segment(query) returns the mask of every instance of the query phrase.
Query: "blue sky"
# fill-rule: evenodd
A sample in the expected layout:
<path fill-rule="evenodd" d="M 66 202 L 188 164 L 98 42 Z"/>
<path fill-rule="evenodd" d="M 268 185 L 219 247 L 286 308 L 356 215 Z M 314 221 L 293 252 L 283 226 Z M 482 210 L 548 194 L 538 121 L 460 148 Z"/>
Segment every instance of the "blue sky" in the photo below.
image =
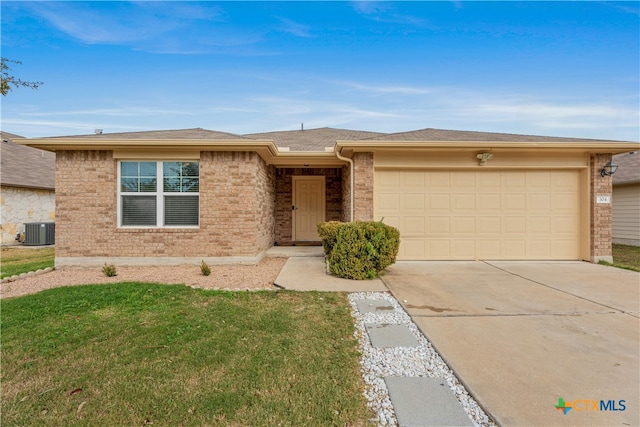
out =
<path fill-rule="evenodd" d="M 238 134 L 323 126 L 386 132 L 433 128 L 640 141 L 640 2 L 487 2 L 469 1 L 389 2 L 15 2 L 2 0 L 2 56 L 24 62 L 11 71 L 24 80 L 45 82 L 38 90 L 19 88 L 2 98 L 2 130 L 29 137 L 86 134 L 98 128 L 111 132 L 201 127 Z"/>

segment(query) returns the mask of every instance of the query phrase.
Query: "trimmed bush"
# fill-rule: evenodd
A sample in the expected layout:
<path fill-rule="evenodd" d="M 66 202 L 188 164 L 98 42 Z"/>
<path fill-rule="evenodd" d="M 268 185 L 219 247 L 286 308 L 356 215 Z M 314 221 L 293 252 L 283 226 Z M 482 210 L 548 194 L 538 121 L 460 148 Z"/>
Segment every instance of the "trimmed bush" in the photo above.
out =
<path fill-rule="evenodd" d="M 357 221 L 350 223 L 341 223 L 319 226 L 319 232 L 323 240 L 323 245 L 328 258 L 330 271 L 336 276 L 345 278 L 358 280 L 375 278 L 385 269 L 396 261 L 400 240 L 400 235 L 398 230 L 381 222 L 369 222 Z M 325 233 L 326 238 L 321 234 Z"/>
<path fill-rule="evenodd" d="M 322 240 L 323 247 L 325 256 L 329 256 L 336 242 L 339 228 L 346 223 L 336 221 L 332 221 L 328 222 L 318 223 L 317 228 L 319 236 Z"/>

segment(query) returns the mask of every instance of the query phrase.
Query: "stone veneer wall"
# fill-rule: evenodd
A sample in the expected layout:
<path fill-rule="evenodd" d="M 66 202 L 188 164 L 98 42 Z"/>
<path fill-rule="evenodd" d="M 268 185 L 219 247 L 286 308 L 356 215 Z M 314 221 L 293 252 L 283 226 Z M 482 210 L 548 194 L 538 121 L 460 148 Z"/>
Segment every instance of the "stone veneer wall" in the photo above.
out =
<path fill-rule="evenodd" d="M 273 172 L 255 152 L 202 152 L 200 160 L 200 227 L 193 228 L 117 228 L 117 162 L 110 151 L 58 151 L 56 158 L 56 187 L 57 191 L 56 228 L 56 264 L 102 264 L 106 258 L 120 264 L 133 264 L 199 262 L 203 259 L 209 262 L 223 261 L 236 262 L 257 262 L 273 240 L 273 215 L 274 195 L 268 184 Z"/>
<path fill-rule="evenodd" d="M 17 234 L 25 231 L 24 224 L 32 222 L 50 222 L 55 220 L 55 194 L 54 190 L 50 190 L 34 189 L 10 186 L 2 186 L 0 190 L 0 222 L 1 238 L 0 243 L 3 245 L 9 245 L 20 244 L 15 239 Z"/>
<path fill-rule="evenodd" d="M 354 153 L 353 157 L 354 165 L 355 190 L 354 211 L 354 220 L 367 221 L 373 220 L 374 165 L 373 160 L 373 153 Z"/>
<path fill-rule="evenodd" d="M 325 202 L 326 206 L 325 215 L 325 221 L 339 221 L 343 219 L 343 172 L 342 168 L 277 168 L 275 174 L 276 185 L 275 210 L 275 241 L 281 245 L 286 245 L 293 244 L 292 237 L 292 187 L 292 176 L 325 176 Z"/>
<path fill-rule="evenodd" d="M 601 171 L 605 164 L 613 159 L 611 154 L 592 154 L 590 157 L 590 246 L 591 262 L 597 262 L 601 260 L 613 262 L 612 250 L 612 176 L 601 177 Z M 611 203 L 597 203 L 597 196 L 608 196 Z"/>

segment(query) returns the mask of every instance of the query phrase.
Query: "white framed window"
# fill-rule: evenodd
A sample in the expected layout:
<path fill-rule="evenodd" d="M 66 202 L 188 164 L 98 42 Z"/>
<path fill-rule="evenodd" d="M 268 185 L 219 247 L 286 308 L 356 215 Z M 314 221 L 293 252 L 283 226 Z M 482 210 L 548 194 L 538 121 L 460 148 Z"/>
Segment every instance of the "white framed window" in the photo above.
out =
<path fill-rule="evenodd" d="M 199 161 L 126 161 L 118 162 L 118 227 L 199 227 Z"/>

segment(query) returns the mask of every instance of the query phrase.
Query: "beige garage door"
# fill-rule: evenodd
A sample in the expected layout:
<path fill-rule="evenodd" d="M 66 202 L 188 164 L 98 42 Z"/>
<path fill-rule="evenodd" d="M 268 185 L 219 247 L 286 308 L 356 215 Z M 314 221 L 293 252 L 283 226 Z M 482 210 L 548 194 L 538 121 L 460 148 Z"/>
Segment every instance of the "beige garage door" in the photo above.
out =
<path fill-rule="evenodd" d="M 375 174 L 374 217 L 399 228 L 401 235 L 400 260 L 575 260 L 580 259 L 580 175 L 578 171 L 564 170 L 529 171 L 423 171 L 377 170 Z"/>

